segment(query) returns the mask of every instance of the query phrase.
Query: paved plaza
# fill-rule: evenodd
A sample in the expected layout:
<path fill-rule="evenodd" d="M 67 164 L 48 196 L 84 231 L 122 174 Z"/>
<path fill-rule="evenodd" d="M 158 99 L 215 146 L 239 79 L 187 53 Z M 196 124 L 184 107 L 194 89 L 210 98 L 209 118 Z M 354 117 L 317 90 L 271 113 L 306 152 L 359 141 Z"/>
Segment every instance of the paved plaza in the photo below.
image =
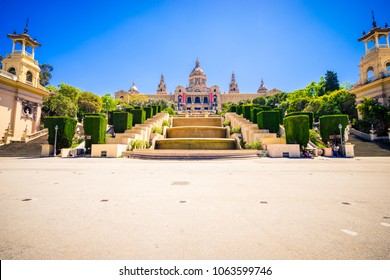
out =
<path fill-rule="evenodd" d="M 0 259 L 385 259 L 390 260 L 390 157 L 341 159 L 320 157 L 313 159 L 278 159 L 262 158 L 196 161 L 186 161 L 92 158 L 0 158 Z"/>

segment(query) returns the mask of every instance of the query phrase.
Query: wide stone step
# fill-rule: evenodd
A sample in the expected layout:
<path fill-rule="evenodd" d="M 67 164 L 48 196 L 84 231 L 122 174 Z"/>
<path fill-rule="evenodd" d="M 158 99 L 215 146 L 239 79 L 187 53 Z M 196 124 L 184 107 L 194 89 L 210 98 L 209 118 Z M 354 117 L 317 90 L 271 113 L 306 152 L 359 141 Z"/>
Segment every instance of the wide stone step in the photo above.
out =
<path fill-rule="evenodd" d="M 178 149 L 170 150 L 153 150 L 149 149 L 147 150 L 136 150 L 124 152 L 124 156 L 129 158 L 150 159 L 155 159 L 162 160 L 160 159 L 173 160 L 198 160 L 221 159 L 226 159 L 224 158 L 234 159 L 258 157 L 258 150 L 176 150 Z"/>
<path fill-rule="evenodd" d="M 170 149 L 193 150 L 233 150 L 237 149 L 236 143 L 236 139 L 228 139 L 206 138 L 188 138 L 184 139 L 174 138 L 172 139 L 162 139 L 156 140 L 155 145 L 155 149 Z"/>
<path fill-rule="evenodd" d="M 223 127 L 201 126 L 192 126 L 188 127 L 179 127 L 167 128 L 166 133 L 166 138 L 226 138 L 227 136 L 227 129 Z"/>

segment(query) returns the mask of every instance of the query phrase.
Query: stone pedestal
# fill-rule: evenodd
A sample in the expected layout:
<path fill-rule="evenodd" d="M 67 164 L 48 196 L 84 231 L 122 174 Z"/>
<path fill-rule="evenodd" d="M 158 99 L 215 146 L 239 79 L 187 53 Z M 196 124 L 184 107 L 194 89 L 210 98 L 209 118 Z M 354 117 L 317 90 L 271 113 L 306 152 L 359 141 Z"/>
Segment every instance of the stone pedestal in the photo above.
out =
<path fill-rule="evenodd" d="M 354 156 L 354 144 L 353 144 L 348 143 L 344 145 L 345 157 L 349 158 L 353 158 Z"/>

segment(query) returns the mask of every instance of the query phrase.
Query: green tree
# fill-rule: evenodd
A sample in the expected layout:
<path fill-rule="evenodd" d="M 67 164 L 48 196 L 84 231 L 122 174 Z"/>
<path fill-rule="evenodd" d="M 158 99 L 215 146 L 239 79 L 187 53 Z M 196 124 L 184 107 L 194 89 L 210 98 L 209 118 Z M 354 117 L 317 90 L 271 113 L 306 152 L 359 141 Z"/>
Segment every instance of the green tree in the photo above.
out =
<path fill-rule="evenodd" d="M 257 97 L 253 99 L 252 103 L 258 105 L 266 105 L 266 99 L 264 97 L 260 96 L 261 97 Z"/>
<path fill-rule="evenodd" d="M 341 89 L 340 88 L 337 74 L 337 73 L 328 70 L 325 75 L 325 91 L 326 93 Z"/>
<path fill-rule="evenodd" d="M 90 92 L 81 92 L 78 96 L 77 102 L 78 108 L 78 114 L 79 118 L 88 113 L 100 113 L 102 109 L 102 99 L 98 96 Z"/>
<path fill-rule="evenodd" d="M 102 110 L 105 114 L 106 111 L 112 111 L 116 110 L 116 107 L 118 104 L 117 100 L 116 100 L 111 96 L 112 95 L 108 93 L 102 96 L 101 95 L 102 105 Z"/>
<path fill-rule="evenodd" d="M 49 84 L 51 77 L 52 79 L 52 75 L 51 73 L 54 69 L 54 67 L 52 65 L 48 64 L 40 64 L 39 66 L 41 70 L 40 75 L 40 83 L 42 86 L 46 86 Z"/>
<path fill-rule="evenodd" d="M 365 122 L 366 126 L 364 129 L 367 132 L 368 129 L 372 124 L 376 130 L 378 130 L 379 134 L 383 134 L 386 133 L 389 126 L 389 108 L 385 107 L 375 99 L 363 97 L 361 103 L 357 105 L 357 108 L 360 113 L 362 117 L 362 121 Z"/>
<path fill-rule="evenodd" d="M 68 97 L 61 94 L 51 94 L 49 97 L 45 98 L 44 97 L 42 109 L 45 114 L 49 116 L 64 116 L 75 117 L 77 113 L 77 107 L 75 103 Z"/>
<path fill-rule="evenodd" d="M 77 100 L 78 95 L 80 94 L 80 90 L 77 88 L 70 85 L 64 83 L 60 83 L 58 92 L 63 95 L 69 98 L 74 102 L 78 101 Z"/>

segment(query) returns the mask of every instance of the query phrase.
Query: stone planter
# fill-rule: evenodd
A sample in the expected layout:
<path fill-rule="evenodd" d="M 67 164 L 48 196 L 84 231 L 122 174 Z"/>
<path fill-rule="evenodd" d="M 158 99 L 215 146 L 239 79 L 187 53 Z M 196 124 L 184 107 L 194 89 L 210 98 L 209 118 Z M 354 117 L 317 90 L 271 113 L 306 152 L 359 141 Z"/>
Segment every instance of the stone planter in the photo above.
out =
<path fill-rule="evenodd" d="M 323 148 L 323 156 L 332 157 L 333 155 L 333 153 L 332 148 Z"/>

